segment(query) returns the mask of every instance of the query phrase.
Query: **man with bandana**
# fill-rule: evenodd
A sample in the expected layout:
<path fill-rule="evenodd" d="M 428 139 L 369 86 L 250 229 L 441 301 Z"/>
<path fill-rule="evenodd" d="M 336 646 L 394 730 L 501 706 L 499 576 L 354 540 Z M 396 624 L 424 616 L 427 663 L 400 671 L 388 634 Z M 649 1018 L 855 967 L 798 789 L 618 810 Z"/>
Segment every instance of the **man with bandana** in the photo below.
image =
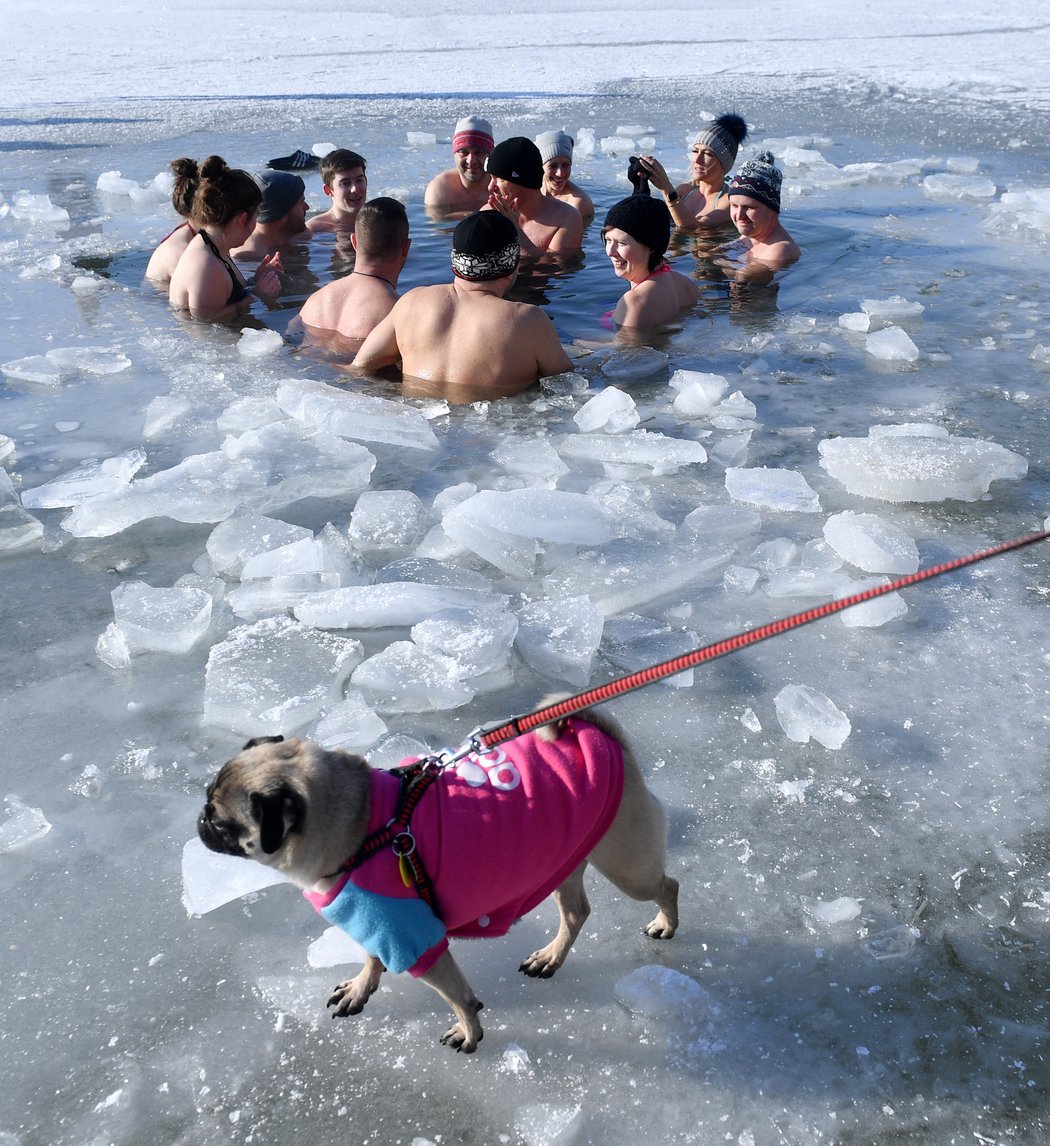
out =
<path fill-rule="evenodd" d="M 369 334 L 353 362 L 355 373 L 371 373 L 400 361 L 405 387 L 415 393 L 439 393 L 451 400 L 475 401 L 483 397 L 505 396 L 521 392 L 542 377 L 567 372 L 573 367 L 547 314 L 536 306 L 504 299 L 516 279 L 520 252 L 518 228 L 498 211 L 471 214 L 457 225 L 452 238 L 453 283 L 413 288 L 398 300 L 387 317 Z"/>

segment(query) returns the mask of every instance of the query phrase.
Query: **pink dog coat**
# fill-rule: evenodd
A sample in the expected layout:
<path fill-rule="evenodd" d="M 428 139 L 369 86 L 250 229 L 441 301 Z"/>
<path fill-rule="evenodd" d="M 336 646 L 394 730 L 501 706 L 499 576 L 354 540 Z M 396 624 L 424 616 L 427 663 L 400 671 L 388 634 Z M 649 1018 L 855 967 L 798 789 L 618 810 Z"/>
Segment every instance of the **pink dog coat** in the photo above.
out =
<path fill-rule="evenodd" d="M 391 971 L 423 975 L 447 949 L 447 937 L 498 936 L 541 902 L 578 867 L 610 828 L 621 803 L 624 781 L 621 745 L 589 723 L 572 718 L 556 742 L 544 742 L 531 732 L 479 755 L 469 755 L 437 779 L 423 796 L 412 817 L 411 828 L 421 860 L 436 892 L 436 914 L 402 880 L 398 858 L 389 847 L 380 850 L 357 868 L 341 877 L 328 893 L 304 893 L 321 915 L 347 932 Z M 372 803 L 368 833 L 383 828 L 396 812 L 400 783 L 397 776 L 377 769 L 371 773 Z"/>

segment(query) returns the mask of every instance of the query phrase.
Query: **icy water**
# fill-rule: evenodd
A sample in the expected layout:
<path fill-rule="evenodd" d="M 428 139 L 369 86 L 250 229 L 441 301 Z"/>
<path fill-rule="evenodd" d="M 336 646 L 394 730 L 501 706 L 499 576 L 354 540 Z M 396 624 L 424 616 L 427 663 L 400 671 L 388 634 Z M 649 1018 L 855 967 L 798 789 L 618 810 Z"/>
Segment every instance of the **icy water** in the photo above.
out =
<path fill-rule="evenodd" d="M 289 887 L 276 887 L 195 916 L 185 910 L 182 860 L 210 775 L 253 732 L 331 732 L 351 661 L 368 657 L 347 684 L 386 725 L 377 753 L 397 756 L 389 734 L 445 745 L 480 723 L 529 709 L 549 689 L 591 683 L 816 603 L 871 574 L 825 542 L 824 524 L 840 513 L 876 515 L 928 565 L 1040 527 L 1050 511 L 1048 448 L 1050 162 L 1044 120 L 990 104 L 973 109 L 859 87 L 793 102 L 759 92 L 703 93 L 672 84 L 559 98 L 200 101 L 65 107 L 4 119 L 0 178 L 0 363 L 52 371 L 48 382 L 2 377 L 0 433 L 11 439 L 3 506 L 4 792 L 0 864 L 5 910 L 0 1055 L 0 1141 L 25 1146 L 94 1143 L 740 1143 L 1045 1142 L 1050 1098 L 1047 1021 L 1050 848 L 1047 807 L 1050 556 L 1041 545 L 905 593 L 906 613 L 866 628 L 831 619 L 612 704 L 670 815 L 670 870 L 682 882 L 682 930 L 666 945 L 639 934 L 648 912 L 591 879 L 592 915 L 569 962 L 551 982 L 524 981 L 514 969 L 554 923 L 549 904 L 491 943 L 459 943 L 456 954 L 485 1006 L 486 1041 L 470 1060 L 437 1045 L 447 1019 L 437 997 L 406 977 L 388 979 L 361 1017 L 333 1024 L 323 1004 L 342 971 L 309 950 L 325 926 Z M 167 203 L 99 191 L 98 176 L 113 169 L 145 185 L 175 156 L 220 153 L 243 167 L 325 140 L 368 156 L 371 192 L 407 195 L 415 246 L 401 286 L 446 278 L 447 229 L 421 212 L 425 179 L 448 164 L 448 127 L 465 111 L 483 109 L 501 137 L 559 126 L 594 131 L 595 149 L 575 169 L 602 210 L 626 192 L 623 155 L 601 145 L 624 126 L 681 173 L 689 126 L 732 101 L 786 166 L 784 220 L 806 252 L 775 293 L 732 300 L 686 241 L 674 265 L 706 280 L 701 311 L 642 351 L 613 343 L 595 320 L 620 294 L 592 224 L 582 266 L 542 291 L 581 377 L 510 400 L 462 407 L 400 398 L 392 385 L 352 390 L 399 399 L 420 418 L 356 442 L 303 428 L 304 380 L 345 384 L 345 376 L 289 344 L 254 347 L 236 331 L 185 324 L 139 279 L 150 248 L 173 224 Z M 284 619 L 308 582 L 243 577 L 244 552 L 221 553 L 212 530 L 234 511 L 217 494 L 232 485 L 255 509 L 323 540 L 335 573 L 296 573 L 311 584 L 395 583 L 387 608 L 415 600 L 412 579 L 488 602 L 471 658 L 457 641 L 465 615 L 411 633 L 415 649 L 459 648 L 420 696 L 421 660 L 390 668 L 377 654 L 410 637 L 408 625 L 314 629 Z M 941 461 L 969 471 L 972 501 L 950 498 L 932 445 L 911 501 L 873 496 L 870 454 L 844 479 L 821 466 L 820 444 L 918 422 L 947 435 Z M 124 664 L 112 591 L 134 582 L 192 590 L 212 602 L 196 641 L 186 619 L 153 623 L 194 643 L 186 652 L 133 651 Z M 103 494 L 78 505 L 20 509 L 36 488 L 106 458 L 136 486 L 203 454 L 205 479 L 187 493 L 172 482 L 137 503 Z M 521 495 L 481 554 L 465 543 L 471 493 L 532 488 L 590 497 L 574 528 L 601 522 L 616 538 L 575 546 L 542 518 L 552 503 Z M 915 361 L 878 358 L 839 318 L 897 297 L 924 310 L 893 322 L 917 348 Z M 612 442 L 573 418 L 611 383 L 631 397 L 640 429 L 663 436 L 647 461 L 630 413 Z M 283 332 L 303 294 L 330 273 L 332 249 L 319 242 L 293 274 L 288 305 L 261 318 Z M 812 688 L 834 706 L 817 739 L 799 744 L 785 687 Z M 677 370 L 723 376 L 722 406 L 675 407 Z M 212 650 L 245 650 L 253 623 L 264 663 L 242 664 L 226 693 L 206 669 Z M 809 495 L 778 477 L 764 495 L 742 487 L 762 467 L 801 474 Z M 68 226 L 47 222 L 22 190 L 68 211 Z M 337 734 L 374 738 L 375 723 L 346 716 Z M 354 515 L 363 489 L 401 497 Z"/>

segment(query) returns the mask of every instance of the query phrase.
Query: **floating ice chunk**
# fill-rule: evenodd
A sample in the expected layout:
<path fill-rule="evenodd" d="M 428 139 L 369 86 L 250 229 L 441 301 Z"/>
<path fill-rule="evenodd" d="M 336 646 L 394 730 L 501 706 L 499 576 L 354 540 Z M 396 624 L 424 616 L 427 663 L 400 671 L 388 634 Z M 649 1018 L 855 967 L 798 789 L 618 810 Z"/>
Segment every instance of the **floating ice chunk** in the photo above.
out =
<path fill-rule="evenodd" d="M 752 732 L 756 733 L 762 731 L 762 726 L 758 717 L 752 708 L 748 707 L 743 711 L 738 718 L 743 727 Z"/>
<path fill-rule="evenodd" d="M 840 897 L 833 900 L 822 900 L 803 896 L 799 898 L 805 913 L 817 922 L 829 925 L 855 920 L 861 913 L 862 907 L 860 900 L 850 897 Z"/>
<path fill-rule="evenodd" d="M 706 463 L 708 454 L 699 442 L 675 438 L 656 432 L 637 429 L 623 434 L 607 434 L 599 433 L 562 435 L 555 438 L 553 444 L 561 456 L 571 462 L 582 462 L 602 466 L 607 476 L 614 478 L 632 479 L 648 475 L 663 476 L 675 473 L 686 465 Z"/>
<path fill-rule="evenodd" d="M 256 579 L 301 575 L 334 574 L 334 585 L 362 584 L 368 579 L 361 563 L 349 540 L 328 523 L 317 536 L 298 539 L 275 549 L 257 553 L 245 559 L 241 574 L 242 581 Z"/>
<path fill-rule="evenodd" d="M 100 461 L 89 461 L 56 479 L 23 492 L 22 503 L 25 507 L 41 509 L 74 506 L 101 494 L 111 493 L 125 488 L 146 462 L 146 453 L 137 447 L 122 454 Z"/>
<path fill-rule="evenodd" d="M 790 597 L 830 598 L 851 585 L 850 579 L 839 570 L 808 569 L 797 567 L 778 570 L 771 575 L 765 589 L 769 597 L 776 599 Z"/>
<path fill-rule="evenodd" d="M 526 1146 L 571 1146 L 577 1139 L 584 1125 L 584 1117 L 581 1105 L 560 1107 L 549 1104 L 527 1104 L 514 1112 L 514 1130 Z"/>
<path fill-rule="evenodd" d="M 231 580 L 240 578 L 244 564 L 254 556 L 303 540 L 313 539 L 310 529 L 281 521 L 240 507 L 213 529 L 206 543 L 206 550 L 216 574 Z"/>
<path fill-rule="evenodd" d="M 673 408 L 678 415 L 685 417 L 707 416 L 727 393 L 729 388 L 729 382 L 721 375 L 685 370 L 676 370 L 669 382 L 669 386 L 678 391 L 673 403 Z"/>
<path fill-rule="evenodd" d="M 502 608 L 444 609 L 411 628 L 411 640 L 424 651 L 444 655 L 457 663 L 463 679 L 470 680 L 477 688 L 480 678 L 490 677 L 484 683 L 486 688 L 495 687 L 498 678 L 504 684 L 512 684 L 512 676 L 509 672 L 511 654 L 518 627 L 517 617 Z"/>
<path fill-rule="evenodd" d="M 73 346 L 49 350 L 46 354 L 47 359 L 56 364 L 63 373 L 73 373 L 78 372 L 101 376 L 117 374 L 129 369 L 133 362 L 120 350 L 103 347 Z"/>
<path fill-rule="evenodd" d="M 0 433 L 0 461 L 9 457 L 15 452 L 15 443 L 13 439 L 7 435 Z"/>
<path fill-rule="evenodd" d="M 519 1044 L 511 1043 L 505 1049 L 503 1055 L 503 1069 L 512 1074 L 524 1074 L 530 1071 L 530 1059 L 528 1054 Z"/>
<path fill-rule="evenodd" d="M 908 334 L 901 327 L 891 326 L 868 334 L 865 341 L 865 351 L 875 358 L 886 361 L 916 362 L 920 357 L 920 351 Z"/>
<path fill-rule="evenodd" d="M 761 530 L 761 515 L 756 511 L 734 505 L 701 505 L 687 515 L 682 523 L 682 533 L 691 534 L 711 545 L 728 545 L 751 536 Z"/>
<path fill-rule="evenodd" d="M 601 430 L 611 434 L 623 433 L 636 427 L 641 419 L 633 399 L 628 393 L 610 385 L 586 402 L 573 417 L 581 432 L 587 433 Z"/>
<path fill-rule="evenodd" d="M 405 733 L 394 733 L 383 738 L 369 749 L 368 760 L 372 767 L 388 770 L 398 767 L 408 759 L 417 759 L 428 754 L 431 750 L 431 745 Z"/>
<path fill-rule="evenodd" d="M 667 539 L 673 537 L 676 531 L 672 523 L 661 517 L 650 508 L 652 493 L 648 486 L 635 482 L 618 482 L 607 479 L 601 479 L 587 488 L 587 495 L 592 498 L 610 515 L 617 525 L 618 532 L 626 536 L 663 538 Z"/>
<path fill-rule="evenodd" d="M 930 195 L 964 199 L 982 200 L 995 198 L 997 189 L 996 184 L 988 178 L 975 175 L 946 173 L 938 173 L 925 176 L 922 187 Z"/>
<path fill-rule="evenodd" d="M 34 355 L 0 364 L 0 370 L 4 375 L 17 381 L 46 385 L 59 385 L 62 373 L 58 365 L 43 355 Z"/>
<path fill-rule="evenodd" d="M 533 574 L 540 543 L 564 543 L 572 545 L 597 545 L 617 535 L 616 524 L 597 502 L 583 494 L 532 488 L 506 491 L 482 491 L 448 511 L 440 522 L 446 534 L 511 576 L 527 577 Z"/>
<path fill-rule="evenodd" d="M 897 322 L 920 317 L 926 308 L 922 303 L 909 301 L 902 296 L 896 295 L 885 299 L 865 299 L 860 302 L 861 310 L 870 317 L 887 322 Z"/>
<path fill-rule="evenodd" d="M 362 753 L 388 731 L 386 725 L 365 699 L 360 690 L 350 687 L 342 701 L 330 709 L 317 723 L 312 732 L 313 738 L 324 747 L 355 753 Z"/>
<path fill-rule="evenodd" d="M 1050 364 L 1050 346 L 1041 343 L 1037 343 L 1029 355 L 1029 360 L 1043 364 Z"/>
<path fill-rule="evenodd" d="M 602 642 L 602 653 L 612 664 L 627 673 L 655 665 L 695 650 L 701 643 L 696 633 L 661 621 L 635 614 L 626 614 L 606 620 Z M 661 683 L 677 688 L 692 687 L 695 670 L 691 668 L 662 679 Z"/>
<path fill-rule="evenodd" d="M 326 929 L 322 936 L 310 944 L 307 950 L 307 963 L 311 968 L 318 969 L 347 965 L 363 964 L 367 958 L 368 952 L 340 927 L 331 927 Z"/>
<path fill-rule="evenodd" d="M 410 553 L 420 541 L 426 529 L 426 512 L 420 499 L 409 490 L 365 490 L 357 499 L 348 528 L 348 537 L 361 552 L 372 557 L 374 563 L 383 564 Z"/>
<path fill-rule="evenodd" d="M 592 663 L 603 633 L 604 616 L 588 597 L 582 596 L 535 601 L 525 605 L 518 611 L 517 649 L 526 662 L 543 676 L 581 686 L 589 682 Z"/>
<path fill-rule="evenodd" d="M 493 605 L 505 606 L 508 598 L 490 591 L 406 582 L 393 582 L 373 585 L 348 586 L 314 594 L 295 608 L 295 616 L 304 623 L 318 628 L 333 629 L 377 628 L 397 626 L 411 626 L 444 609 Z"/>
<path fill-rule="evenodd" d="M 626 155 L 633 151 L 637 150 L 635 140 L 632 136 L 617 134 L 600 138 L 597 143 L 601 150 L 612 155 Z"/>
<path fill-rule="evenodd" d="M 364 650 L 358 641 L 310 629 L 289 618 L 269 618 L 234 629 L 225 640 L 212 647 L 206 667 L 203 716 L 206 723 L 226 727 L 248 736 L 295 733 L 340 701 L 345 680 L 362 659 Z"/>
<path fill-rule="evenodd" d="M 333 151 L 337 149 L 337 144 L 327 141 L 321 141 L 313 144 L 311 150 L 314 155 L 322 159 Z"/>
<path fill-rule="evenodd" d="M 470 702 L 476 694 L 476 687 L 462 679 L 457 662 L 442 655 L 429 652 L 408 641 L 394 642 L 358 666 L 351 679 L 354 686 L 360 689 L 366 700 L 380 712 L 422 712 L 454 709 Z"/>
<path fill-rule="evenodd" d="M 111 593 L 114 611 L 114 622 L 124 637 L 128 650 L 132 655 L 142 652 L 186 653 L 207 631 L 211 622 L 213 602 L 209 594 L 199 589 L 154 588 L 141 581 L 129 581 L 118 586 Z"/>
<path fill-rule="evenodd" d="M 778 720 L 788 738 L 798 743 L 808 743 L 811 738 L 829 749 L 840 749 L 851 732 L 851 722 L 826 695 L 806 685 L 787 685 L 773 698 Z"/>
<path fill-rule="evenodd" d="M 876 515 L 844 511 L 828 518 L 823 527 L 823 534 L 828 543 L 847 561 L 858 568 L 870 572 L 904 574 L 918 570 L 919 556 L 915 542 L 907 533 Z"/>
<path fill-rule="evenodd" d="M 646 965 L 636 969 L 618 981 L 614 987 L 614 995 L 620 1003 L 633 1013 L 657 1020 L 681 1020 L 687 1022 L 709 1021 L 719 1016 L 721 1009 L 714 995 L 694 979 L 671 968 L 658 965 Z"/>
<path fill-rule="evenodd" d="M 35 546 L 42 540 L 44 531 L 43 524 L 16 503 L 0 505 L 0 552 L 11 552 Z"/>
<path fill-rule="evenodd" d="M 601 368 L 603 374 L 612 381 L 638 381 L 651 377 L 667 367 L 668 355 L 651 347 L 640 346 L 621 349 L 604 361 Z"/>
<path fill-rule="evenodd" d="M 769 573 L 786 568 L 796 563 L 800 557 L 800 547 L 794 540 L 784 537 L 776 537 L 761 543 L 754 549 L 749 558 L 750 563 Z"/>
<path fill-rule="evenodd" d="M 406 142 L 408 146 L 415 147 L 421 147 L 434 145 L 437 141 L 437 137 L 434 133 L 413 131 L 406 132 Z"/>
<path fill-rule="evenodd" d="M 575 136 L 574 155 L 583 158 L 589 158 L 594 155 L 595 143 L 595 133 L 593 129 L 589 127 L 581 127 L 577 129 Z"/>
<path fill-rule="evenodd" d="M 100 292 L 104 286 L 104 280 L 95 275 L 77 275 L 72 280 L 70 284 L 70 289 L 76 294 L 84 297 Z"/>
<path fill-rule="evenodd" d="M 253 894 L 268 887 L 287 882 L 279 871 L 255 862 L 246 862 L 243 857 L 220 854 L 209 849 L 195 836 L 184 845 L 182 856 L 182 903 L 188 915 L 202 915 L 244 896 Z"/>
<path fill-rule="evenodd" d="M 950 172 L 972 175 L 976 174 L 979 170 L 980 166 L 980 160 L 974 156 L 951 156 L 946 159 L 945 164 L 946 169 Z"/>
<path fill-rule="evenodd" d="M 67 210 L 52 203 L 46 194 L 33 194 L 24 190 L 15 193 L 11 202 L 11 213 L 14 218 L 33 224 L 48 225 L 60 230 L 66 230 L 70 224 L 70 217 Z"/>
<path fill-rule="evenodd" d="M 285 420 L 286 416 L 270 395 L 253 394 L 238 399 L 230 404 L 216 419 L 217 428 L 224 433 L 237 434 L 250 430 L 258 429 L 268 424 Z"/>
<path fill-rule="evenodd" d="M 304 431 L 296 423 L 285 420 L 226 440 L 220 450 L 187 458 L 176 466 L 136 481 L 114 494 L 99 496 L 75 508 L 62 526 L 75 536 L 109 536 L 149 517 L 164 516 L 187 522 L 218 522 L 241 506 L 263 512 L 278 509 L 306 497 L 334 496 L 358 491 L 367 485 L 376 459 L 366 448 L 326 433 Z"/>
<path fill-rule="evenodd" d="M 1023 457 L 992 442 L 951 436 L 938 429 L 932 433 L 921 427 L 908 427 L 904 433 L 881 432 L 893 427 L 871 427 L 868 438 L 844 438 L 827 439 L 819 443 L 820 465 L 852 494 L 894 502 L 935 502 L 947 500 L 974 501 L 987 493 L 992 480 L 1019 480 L 1027 471 L 1027 462 Z"/>
<path fill-rule="evenodd" d="M 906 603 L 895 590 L 841 611 L 839 615 L 843 624 L 847 627 L 866 628 L 878 627 L 906 614 L 909 608 Z M 851 596 L 864 590 L 888 583 L 889 579 L 883 577 L 863 579 L 842 588 L 835 593 L 836 599 Z"/>
<path fill-rule="evenodd" d="M 390 563 L 379 570 L 375 577 L 376 584 L 392 583 L 402 581 L 434 586 L 442 586 L 480 591 L 485 594 L 491 594 L 492 584 L 489 578 L 471 570 L 447 564 L 439 560 L 410 556 Z M 506 599 L 501 596 L 494 599 L 501 603 Z M 485 598 L 491 602 L 493 598 Z"/>
<path fill-rule="evenodd" d="M 192 404 L 182 396 L 174 395 L 159 395 L 150 401 L 144 416 L 143 435 L 147 440 L 167 434 L 173 426 L 193 409 Z"/>
<path fill-rule="evenodd" d="M 761 574 L 758 570 L 751 567 L 738 565 L 730 565 L 724 570 L 723 583 L 728 592 L 750 593 L 756 586 L 761 578 Z"/>
<path fill-rule="evenodd" d="M 712 421 L 715 426 L 720 428 L 737 429 L 739 422 L 753 421 L 757 415 L 757 407 L 739 391 L 735 391 L 730 396 L 719 403 L 711 412 Z"/>
<path fill-rule="evenodd" d="M 811 513 L 820 511 L 819 498 L 800 472 L 793 470 L 764 467 L 728 468 L 725 474 L 725 487 L 731 498 L 744 503 L 781 512 L 794 512 Z"/>
<path fill-rule="evenodd" d="M 921 935 L 920 929 L 907 925 L 899 925 L 869 937 L 863 944 L 864 948 L 871 957 L 878 961 L 903 958 L 911 954 Z"/>
<path fill-rule="evenodd" d="M 438 447 L 438 440 L 426 417 L 405 403 L 340 389 L 322 382 L 305 379 L 288 380 L 278 386 L 276 397 L 277 404 L 289 415 L 307 424 L 346 438 L 388 444 L 408 449 L 433 450 Z"/>
<path fill-rule="evenodd" d="M 267 616 L 283 615 L 294 609 L 311 595 L 339 588 L 342 582 L 337 573 L 299 573 L 247 581 L 229 592 L 226 599 L 231 610 L 237 617 L 247 621 L 254 621 Z"/>
<path fill-rule="evenodd" d="M 666 543 L 650 540 L 621 539 L 610 543 L 599 550 L 587 551 L 564 563 L 543 579 L 547 597 L 562 598 L 586 595 L 606 617 L 631 610 L 637 610 L 669 594 L 711 579 L 713 573 L 729 560 L 730 552 L 717 547 L 679 542 Z"/>
<path fill-rule="evenodd" d="M 552 488 L 561 476 L 569 472 L 568 467 L 546 437 L 527 439 L 517 439 L 508 437 L 489 455 L 505 471 L 522 477 L 530 484 L 549 484 Z"/>
<path fill-rule="evenodd" d="M 813 539 L 803 546 L 800 558 L 800 563 L 803 568 L 815 571 L 834 571 L 842 568 L 843 559 L 824 539 Z"/>
<path fill-rule="evenodd" d="M 284 340 L 279 332 L 271 329 L 246 329 L 242 333 L 237 345 L 238 352 L 242 357 L 255 358 L 261 358 L 273 355 L 280 351 L 284 345 Z"/>
<path fill-rule="evenodd" d="M 839 326 L 847 330 L 864 333 L 870 330 L 872 323 L 870 316 L 862 312 L 850 312 L 839 316 L 838 321 Z"/>
<path fill-rule="evenodd" d="M 27 846 L 40 839 L 52 830 L 52 826 L 40 809 L 31 807 L 22 802 L 17 796 L 8 794 L 5 798 L 5 817 L 0 823 L 0 854 L 10 853 Z"/>
<path fill-rule="evenodd" d="M 136 188 L 140 185 L 134 180 L 123 176 L 119 170 L 111 170 L 100 173 L 96 181 L 96 188 L 106 193 L 124 196 L 129 196 L 132 189 Z"/>
<path fill-rule="evenodd" d="M 111 622 L 99 637 L 96 643 L 96 656 L 105 664 L 114 669 L 126 669 L 130 667 L 131 661 L 131 652 L 123 632 L 115 622 Z"/>

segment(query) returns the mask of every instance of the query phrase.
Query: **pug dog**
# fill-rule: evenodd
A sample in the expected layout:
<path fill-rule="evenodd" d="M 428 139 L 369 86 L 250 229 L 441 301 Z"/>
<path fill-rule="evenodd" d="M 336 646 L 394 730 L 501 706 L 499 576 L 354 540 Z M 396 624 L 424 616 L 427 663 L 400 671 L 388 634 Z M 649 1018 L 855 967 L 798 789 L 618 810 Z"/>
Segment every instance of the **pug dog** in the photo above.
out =
<path fill-rule="evenodd" d="M 209 787 L 198 823 L 199 838 L 213 851 L 253 859 L 284 874 L 326 919 L 348 932 L 369 954 L 358 975 L 337 985 L 328 1002 L 336 1017 L 359 1013 L 378 987 L 383 970 L 407 971 L 435 990 L 451 1008 L 455 1020 L 440 1042 L 472 1054 L 483 1036 L 480 1003 L 448 948 L 448 936 L 500 936 L 550 894 L 559 911 L 559 928 L 550 943 L 526 957 L 518 969 L 530 977 L 549 978 L 561 967 L 590 912 L 583 876 L 589 862 L 629 898 L 654 901 L 659 911 L 643 932 L 654 939 L 671 939 L 678 926 L 678 882 L 666 874 L 666 819 L 614 721 L 589 711 L 462 758 L 446 768 L 428 767 L 426 784 L 416 788 L 396 771 L 373 770 L 363 758 L 300 739 L 266 738 L 251 741 L 223 767 Z"/>

